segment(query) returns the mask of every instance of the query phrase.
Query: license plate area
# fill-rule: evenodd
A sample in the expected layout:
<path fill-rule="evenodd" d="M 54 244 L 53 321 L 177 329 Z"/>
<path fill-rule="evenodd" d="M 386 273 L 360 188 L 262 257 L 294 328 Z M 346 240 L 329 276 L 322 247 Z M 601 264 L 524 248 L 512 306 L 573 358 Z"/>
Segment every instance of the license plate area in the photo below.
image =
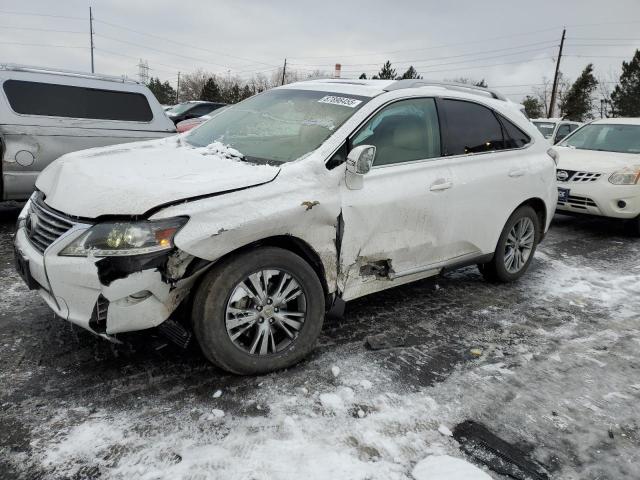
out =
<path fill-rule="evenodd" d="M 558 187 L 558 202 L 564 203 L 568 202 L 570 193 L 570 189 L 562 188 Z"/>
<path fill-rule="evenodd" d="M 31 274 L 28 260 L 24 258 L 17 248 L 14 251 L 14 261 L 16 270 L 20 276 L 26 284 L 30 290 L 35 290 L 41 288 L 37 281 L 33 278 Z"/>

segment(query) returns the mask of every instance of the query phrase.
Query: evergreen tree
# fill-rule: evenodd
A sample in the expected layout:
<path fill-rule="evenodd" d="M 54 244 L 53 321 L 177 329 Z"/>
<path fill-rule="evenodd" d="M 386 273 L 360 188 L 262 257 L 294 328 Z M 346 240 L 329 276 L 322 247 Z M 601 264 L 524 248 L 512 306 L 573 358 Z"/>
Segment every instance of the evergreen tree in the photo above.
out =
<path fill-rule="evenodd" d="M 640 117 L 640 50 L 636 50 L 634 56 L 630 62 L 623 62 L 622 67 L 622 73 L 620 77 L 619 84 L 615 87 L 611 97 L 614 116 L 633 117 Z"/>
<path fill-rule="evenodd" d="M 578 78 L 573 84 L 562 98 L 559 104 L 562 117 L 574 121 L 582 122 L 593 117 L 591 112 L 592 108 L 592 96 L 598 84 L 596 79 L 593 74 L 593 64 L 588 64 Z"/>
<path fill-rule="evenodd" d="M 367 77 L 366 73 L 362 73 L 359 77 L 359 79 L 363 79 L 366 80 L 367 78 Z"/>
<path fill-rule="evenodd" d="M 544 113 L 542 105 L 538 99 L 528 95 L 522 102 L 522 103 L 529 118 L 540 118 L 544 117 Z"/>
<path fill-rule="evenodd" d="M 167 105 L 171 105 L 175 103 L 176 99 L 176 92 L 174 88 L 166 80 L 163 84 L 158 78 L 151 77 L 147 86 L 157 99 L 160 104 Z"/>
<path fill-rule="evenodd" d="M 396 70 L 392 68 L 390 61 L 386 61 L 377 75 L 372 78 L 375 79 L 395 79 L 396 77 Z"/>
<path fill-rule="evenodd" d="M 475 86 L 479 87 L 488 88 L 488 85 L 484 78 L 480 81 L 475 83 Z"/>
<path fill-rule="evenodd" d="M 419 75 L 413 66 L 410 66 L 407 70 L 401 77 L 398 77 L 398 79 L 422 79 L 422 76 Z"/>
<path fill-rule="evenodd" d="M 241 92 L 241 98 L 239 99 L 243 100 L 252 96 L 253 95 L 253 91 L 251 89 L 248 84 L 245 84 Z"/>
<path fill-rule="evenodd" d="M 219 102 L 222 101 L 222 93 L 219 86 L 216 81 L 214 77 L 209 77 L 206 81 L 204 85 L 200 94 L 200 100 L 215 102 Z"/>
<path fill-rule="evenodd" d="M 229 89 L 227 96 L 226 103 L 231 103 L 231 104 L 239 102 L 241 99 L 241 92 L 238 83 L 234 83 Z"/>

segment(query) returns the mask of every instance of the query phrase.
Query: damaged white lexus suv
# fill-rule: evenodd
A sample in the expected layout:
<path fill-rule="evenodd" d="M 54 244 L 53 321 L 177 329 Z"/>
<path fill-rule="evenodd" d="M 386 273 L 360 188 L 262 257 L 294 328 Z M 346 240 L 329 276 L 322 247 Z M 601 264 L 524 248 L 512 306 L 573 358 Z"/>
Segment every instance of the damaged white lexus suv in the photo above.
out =
<path fill-rule="evenodd" d="M 386 81 L 317 80 L 292 84 L 262 93 L 224 110 L 188 134 L 132 144 L 86 150 L 62 156 L 43 171 L 37 181 L 36 190 L 19 217 L 15 239 L 16 267 L 31 290 L 36 289 L 58 316 L 115 342 L 127 332 L 156 328 L 180 343 L 194 335 L 206 357 L 220 368 L 239 374 L 259 374 L 290 366 L 311 353 L 327 312 L 355 298 L 475 263 L 488 280 L 506 282 L 519 278 L 531 263 L 536 247 L 549 227 L 557 200 L 555 162 L 542 135 L 513 104 L 496 92 L 475 87 L 416 80 Z"/>

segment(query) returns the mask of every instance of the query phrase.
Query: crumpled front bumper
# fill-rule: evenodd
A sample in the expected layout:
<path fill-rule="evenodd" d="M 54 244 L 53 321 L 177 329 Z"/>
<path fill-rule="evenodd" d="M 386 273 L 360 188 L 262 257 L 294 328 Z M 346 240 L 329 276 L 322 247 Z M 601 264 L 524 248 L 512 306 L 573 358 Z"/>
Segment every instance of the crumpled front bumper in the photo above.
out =
<path fill-rule="evenodd" d="M 87 230 L 91 226 L 81 225 L 74 228 L 51 244 L 43 254 L 32 245 L 23 226 L 18 227 L 15 237 L 16 254 L 22 256 L 39 293 L 55 314 L 94 333 L 104 336 L 125 332 L 141 330 L 157 326 L 167 319 L 188 293 L 197 275 L 187 279 L 168 279 L 158 267 L 144 268 L 145 263 L 140 261 L 140 270 L 135 257 L 129 257 L 128 271 L 116 271 L 108 258 L 58 256 L 60 251 Z M 109 269 L 109 280 L 104 280 L 107 275 L 101 274 L 100 269 Z M 168 260 L 176 251 L 161 252 Z"/>

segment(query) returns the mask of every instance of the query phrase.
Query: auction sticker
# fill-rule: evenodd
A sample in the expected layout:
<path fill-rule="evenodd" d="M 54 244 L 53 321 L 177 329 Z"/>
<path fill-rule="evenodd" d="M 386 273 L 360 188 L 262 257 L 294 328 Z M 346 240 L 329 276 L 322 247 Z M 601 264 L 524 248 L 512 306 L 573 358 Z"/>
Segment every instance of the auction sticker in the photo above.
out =
<path fill-rule="evenodd" d="M 335 96 L 330 95 L 326 96 L 317 101 L 320 103 L 324 103 L 345 106 L 350 108 L 354 108 L 363 102 L 359 100 L 347 97 Z"/>

